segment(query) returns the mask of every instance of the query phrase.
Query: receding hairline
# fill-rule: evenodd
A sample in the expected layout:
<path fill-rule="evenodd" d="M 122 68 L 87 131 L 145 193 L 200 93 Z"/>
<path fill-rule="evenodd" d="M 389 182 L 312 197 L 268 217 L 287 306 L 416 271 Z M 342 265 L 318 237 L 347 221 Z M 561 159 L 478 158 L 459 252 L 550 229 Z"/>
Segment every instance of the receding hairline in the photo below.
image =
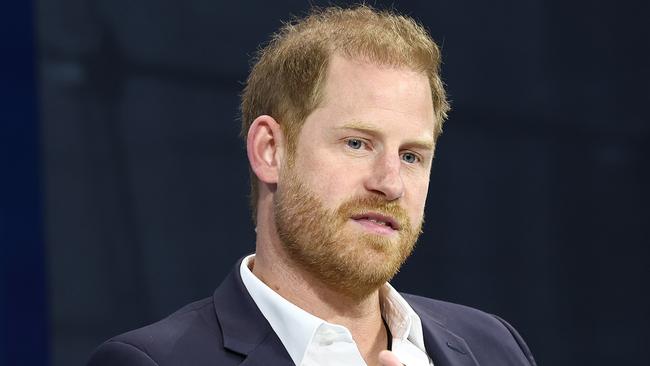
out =
<path fill-rule="evenodd" d="M 440 77 L 441 57 L 440 49 L 424 26 L 411 17 L 390 9 L 376 9 L 364 3 L 345 7 L 336 6 L 314 7 L 304 16 L 295 16 L 274 33 L 269 42 L 260 48 L 252 61 L 252 67 L 242 93 L 241 114 L 242 129 L 241 136 L 245 139 L 253 120 L 260 115 L 270 115 L 278 121 L 287 138 L 287 146 L 290 151 L 294 148 L 298 136 L 306 119 L 322 101 L 323 84 L 332 54 L 340 52 L 353 58 L 366 56 L 372 62 L 379 65 L 405 66 L 417 71 L 423 71 L 429 80 L 434 114 L 434 142 L 440 134 L 449 109 L 443 82 Z M 257 207 L 257 180 L 251 170 L 251 205 L 254 221 Z"/>
<path fill-rule="evenodd" d="M 331 84 L 334 70 L 337 69 L 335 59 L 343 62 L 338 62 L 338 70 L 339 74 L 346 71 L 357 73 L 360 69 L 351 68 L 341 69 L 348 63 L 363 67 L 363 71 L 371 70 L 374 68 L 377 74 L 381 74 L 394 71 L 401 72 L 410 73 L 416 77 L 421 78 L 422 82 L 426 83 L 426 87 L 421 90 L 426 92 L 430 109 L 432 113 L 431 118 L 421 122 L 431 122 L 431 138 L 432 142 L 425 141 L 422 137 L 417 145 L 423 147 L 435 147 L 436 128 L 439 123 L 435 108 L 430 91 L 430 80 L 425 72 L 414 68 L 408 65 L 400 64 L 396 65 L 376 62 L 364 56 L 356 57 L 352 57 L 338 53 L 332 53 L 328 59 L 322 80 L 320 82 L 320 88 L 317 103 L 313 108 L 312 113 L 321 108 L 327 107 L 338 91 L 330 89 L 335 87 Z M 355 120 L 345 121 L 345 126 L 341 126 L 341 128 L 355 129 L 360 131 L 377 132 L 377 125 L 371 121 Z M 366 75 L 360 78 L 351 75 L 345 79 L 358 80 L 362 83 L 369 78 Z M 351 85 L 338 85 L 337 88 L 344 88 Z M 412 91 L 420 87 L 415 88 L 409 87 L 408 89 Z M 404 76 L 400 74 L 399 79 L 403 80 Z M 381 78 L 384 76 L 377 76 Z"/>

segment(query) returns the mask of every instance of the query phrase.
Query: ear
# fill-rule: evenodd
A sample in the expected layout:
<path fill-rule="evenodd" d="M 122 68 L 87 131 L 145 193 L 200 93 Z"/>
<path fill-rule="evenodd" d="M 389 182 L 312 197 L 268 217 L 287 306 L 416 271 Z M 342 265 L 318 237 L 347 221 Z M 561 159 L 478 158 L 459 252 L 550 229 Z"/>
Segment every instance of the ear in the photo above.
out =
<path fill-rule="evenodd" d="M 278 180 L 281 164 L 284 153 L 284 137 L 279 124 L 275 119 L 267 115 L 263 115 L 256 118 L 250 126 L 247 136 L 247 153 L 250 165 L 253 172 L 261 182 L 269 184 L 276 184 Z"/>

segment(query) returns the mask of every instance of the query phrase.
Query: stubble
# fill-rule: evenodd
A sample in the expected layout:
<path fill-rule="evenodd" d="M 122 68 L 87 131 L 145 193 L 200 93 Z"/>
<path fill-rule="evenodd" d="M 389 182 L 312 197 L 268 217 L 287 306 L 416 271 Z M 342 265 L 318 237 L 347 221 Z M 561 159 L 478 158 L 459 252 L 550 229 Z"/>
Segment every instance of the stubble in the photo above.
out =
<path fill-rule="evenodd" d="M 365 298 L 394 276 L 411 253 L 421 232 L 422 222 L 412 225 L 406 212 L 396 201 L 387 201 L 378 195 L 353 198 L 343 203 L 334 211 L 326 209 L 314 193 L 310 192 L 293 169 L 283 169 L 282 190 L 279 186 L 274 203 L 274 215 L 280 240 L 291 261 L 333 290 L 357 299 Z M 396 236 L 387 236 L 364 232 L 359 228 L 351 227 L 351 217 L 369 212 L 373 212 L 392 217 L 398 222 L 400 228 Z"/>

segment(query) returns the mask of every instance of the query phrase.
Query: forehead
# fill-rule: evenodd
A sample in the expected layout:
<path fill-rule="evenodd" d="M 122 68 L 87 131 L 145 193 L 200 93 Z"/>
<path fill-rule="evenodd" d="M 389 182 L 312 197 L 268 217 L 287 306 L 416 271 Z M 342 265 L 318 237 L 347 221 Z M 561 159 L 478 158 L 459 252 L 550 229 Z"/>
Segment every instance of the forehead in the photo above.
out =
<path fill-rule="evenodd" d="M 435 118 L 429 81 L 425 74 L 406 67 L 387 65 L 378 65 L 366 60 L 352 59 L 334 54 L 330 60 L 322 88 L 321 102 L 310 117 L 318 117 L 322 127 L 338 127 L 352 123 L 360 123 L 381 128 L 397 127 L 402 132 L 409 131 L 433 139 Z"/>

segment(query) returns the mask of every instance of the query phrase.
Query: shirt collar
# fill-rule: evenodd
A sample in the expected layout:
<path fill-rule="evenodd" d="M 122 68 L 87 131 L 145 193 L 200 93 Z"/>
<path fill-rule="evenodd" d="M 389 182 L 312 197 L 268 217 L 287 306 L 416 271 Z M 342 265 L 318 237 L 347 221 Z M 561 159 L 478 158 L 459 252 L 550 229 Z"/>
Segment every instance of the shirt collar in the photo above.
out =
<path fill-rule="evenodd" d="M 382 315 L 389 327 L 394 339 L 408 340 L 425 353 L 425 349 L 421 321 L 419 317 L 403 297 L 387 282 L 385 285 L 381 287 L 379 292 Z"/>
<path fill-rule="evenodd" d="M 240 268 L 241 278 L 246 288 L 261 312 L 285 347 L 290 356 L 296 365 L 300 365 L 304 355 L 318 329 L 323 325 L 330 325 L 337 328 L 341 326 L 328 323 L 302 309 L 285 299 L 270 288 L 254 275 L 249 268 L 249 263 L 254 257 L 254 253 L 243 259 Z M 408 340 L 420 349 L 425 352 L 421 322 L 418 316 L 406 301 L 390 284 L 386 283 L 380 290 L 380 296 L 382 315 L 389 327 L 394 339 Z"/>

